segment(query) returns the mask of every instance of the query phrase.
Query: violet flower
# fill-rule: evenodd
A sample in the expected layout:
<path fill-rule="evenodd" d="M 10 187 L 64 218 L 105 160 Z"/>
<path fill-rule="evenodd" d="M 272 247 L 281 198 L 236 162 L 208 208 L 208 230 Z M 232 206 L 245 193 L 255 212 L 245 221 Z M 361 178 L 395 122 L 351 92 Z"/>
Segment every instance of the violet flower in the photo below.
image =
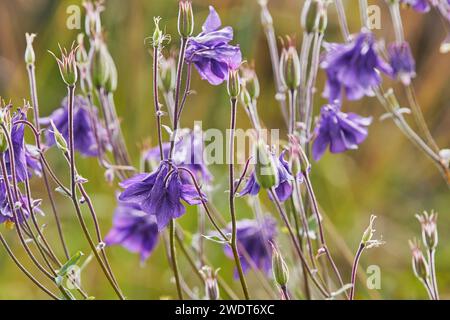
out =
<path fill-rule="evenodd" d="M 84 97 L 80 96 L 76 96 L 74 100 L 74 130 L 75 148 L 81 155 L 88 157 L 95 157 L 99 155 L 98 147 L 94 130 L 92 126 L 92 122 L 88 103 Z M 63 101 L 60 108 L 53 112 L 53 114 L 48 118 L 41 119 L 42 125 L 50 125 L 51 121 L 53 121 L 56 127 L 61 133 L 66 140 L 68 140 L 68 119 L 67 96 Z M 105 129 L 101 126 L 100 122 L 96 119 L 99 138 L 101 143 L 103 144 L 102 148 L 106 148 Z M 54 133 L 48 130 L 46 136 L 46 141 L 49 146 L 53 146 L 55 143 Z"/>
<path fill-rule="evenodd" d="M 16 124 L 12 126 L 11 133 L 11 138 L 13 150 L 15 170 L 17 182 L 22 182 L 31 177 L 27 164 L 27 151 L 25 145 L 24 138 L 25 124 Z M 12 116 L 12 123 L 22 120 L 27 120 L 26 115 L 23 110 L 19 110 Z M 8 174 L 11 174 L 10 149 L 8 149 L 4 155 Z"/>
<path fill-rule="evenodd" d="M 228 77 L 228 73 L 230 65 L 234 69 L 238 68 L 242 61 L 242 56 L 239 46 L 233 46 L 229 44 L 233 39 L 233 29 L 230 27 L 221 28 L 221 20 L 214 8 L 210 6 L 210 13 L 202 28 L 202 32 L 197 36 L 189 39 L 186 54 L 186 62 L 194 64 L 202 79 L 206 80 L 213 85 L 221 85 Z"/>
<path fill-rule="evenodd" d="M 319 161 L 329 146 L 331 153 L 341 153 L 350 150 L 354 150 L 368 137 L 368 131 L 367 127 L 371 124 L 373 118 L 365 118 L 353 113 L 345 113 L 340 110 L 339 106 L 335 105 L 327 105 L 322 107 L 320 119 L 319 120 L 315 132 L 317 136 L 313 144 L 312 151 L 314 160 Z"/>
<path fill-rule="evenodd" d="M 328 77 L 324 95 L 332 102 L 340 99 L 343 90 L 349 100 L 357 100 L 366 95 L 373 95 L 372 88 L 380 84 L 382 80 L 380 75 L 380 71 L 388 75 L 392 75 L 392 69 L 377 53 L 375 49 L 375 38 L 373 34 L 369 32 L 363 31 L 349 43 L 343 44 L 331 44 L 327 46 L 327 52 L 325 57 L 322 62 L 321 67 L 325 69 Z"/>
<path fill-rule="evenodd" d="M 278 198 L 281 202 L 285 202 L 292 194 L 293 190 L 291 183 L 294 179 L 291 173 L 289 168 L 289 164 L 285 161 L 284 156 L 286 152 L 284 150 L 279 158 L 275 159 L 275 163 L 277 168 L 278 174 L 278 185 L 274 188 Z M 243 189 L 239 194 L 241 196 L 250 195 L 254 196 L 258 195 L 261 189 L 260 185 L 258 183 L 255 172 L 253 172 L 250 177 Z"/>
<path fill-rule="evenodd" d="M 270 248 L 270 242 L 272 242 L 276 236 L 276 221 L 270 217 L 266 217 L 263 221 L 259 222 L 254 220 L 243 220 L 238 222 L 237 227 L 238 251 L 243 252 L 246 254 L 240 253 L 240 259 L 243 270 L 246 274 L 253 266 L 269 275 L 272 265 L 272 251 Z M 224 248 L 225 254 L 230 258 L 234 257 L 230 246 L 226 245 Z"/>
<path fill-rule="evenodd" d="M 173 162 L 176 166 L 186 168 L 195 174 L 197 179 L 207 183 L 211 182 L 213 178 L 207 167 L 204 157 L 204 147 L 203 132 L 198 128 L 194 128 L 194 130 L 182 132 L 180 139 L 175 146 L 173 158 Z M 161 158 L 159 146 L 145 153 L 143 157 L 145 161 L 151 161 L 159 163 Z M 163 146 L 164 159 L 167 159 L 170 149 L 170 143 L 164 143 Z M 192 178 L 186 173 L 181 172 L 181 176 L 183 181 L 190 183 Z"/>
<path fill-rule="evenodd" d="M 157 170 L 149 174 L 139 174 L 121 183 L 121 187 L 125 189 L 119 197 L 119 200 L 139 205 L 144 212 L 148 214 L 156 217 L 157 224 L 160 231 L 166 227 L 170 220 L 178 218 L 185 214 L 186 209 L 181 200 L 190 205 L 197 205 L 203 202 L 194 186 L 183 182 L 180 176 L 180 170 L 174 165 L 170 166 L 167 161 L 162 161 Z M 206 198 L 202 193 L 201 197 Z"/>
<path fill-rule="evenodd" d="M 2 177 L 0 180 L 0 225 L 6 222 L 15 223 L 14 213 L 9 204 L 5 181 Z M 29 219 L 28 200 L 26 197 L 19 194 L 20 199 L 15 205 L 19 204 L 22 209 L 23 214 L 18 210 L 16 210 L 17 217 L 20 224 L 25 220 L 22 218 Z M 44 217 L 44 214 L 39 207 L 40 201 L 36 201 L 32 200 L 33 211 Z"/>
<path fill-rule="evenodd" d="M 105 243 L 109 246 L 116 245 L 120 245 L 134 253 L 139 253 L 142 261 L 144 261 L 148 259 L 158 242 L 159 233 L 155 217 L 149 215 L 142 211 L 139 205 L 128 203 L 119 202 L 117 209 L 115 211 L 113 221 L 113 226 L 105 238 Z"/>
<path fill-rule="evenodd" d="M 393 71 L 393 75 L 398 78 L 406 85 L 408 85 L 411 83 L 411 79 L 416 76 L 416 64 L 409 45 L 406 41 L 401 43 L 393 43 L 389 46 L 388 50 L 390 62 Z"/>

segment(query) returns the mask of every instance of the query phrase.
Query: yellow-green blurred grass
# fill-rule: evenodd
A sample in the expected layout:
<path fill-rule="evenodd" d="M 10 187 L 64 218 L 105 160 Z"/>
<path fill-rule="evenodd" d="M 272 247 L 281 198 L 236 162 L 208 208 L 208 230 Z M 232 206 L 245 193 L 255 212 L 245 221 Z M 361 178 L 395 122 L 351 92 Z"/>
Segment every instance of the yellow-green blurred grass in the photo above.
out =
<path fill-rule="evenodd" d="M 382 282 L 381 297 L 391 299 L 426 298 L 425 292 L 412 275 L 407 240 L 419 235 L 419 226 L 413 215 L 423 210 L 435 209 L 439 212 L 440 242 L 437 260 L 439 282 L 443 297 L 449 297 L 450 291 L 450 240 L 448 234 L 450 219 L 448 190 L 432 164 L 404 138 L 390 121 L 375 121 L 368 139 L 358 151 L 340 155 L 328 155 L 318 164 L 314 165 L 313 176 L 318 198 L 324 211 L 350 250 L 355 250 L 371 213 L 378 215 L 377 229 L 387 243 L 384 247 L 367 252 L 360 263 L 364 269 L 373 264 L 381 266 Z M 177 0 L 128 1 L 108 0 L 103 20 L 107 33 L 108 45 L 116 61 L 120 76 L 116 102 L 123 123 L 124 133 L 134 160 L 138 164 L 139 146 L 144 141 L 155 136 L 151 90 L 151 59 L 143 40 L 152 33 L 153 16 L 162 16 L 168 32 L 174 35 L 173 45 L 177 45 L 176 36 Z M 58 106 L 66 90 L 58 76 L 56 65 L 46 50 L 57 50 L 57 44 L 70 45 L 78 31 L 66 30 L 66 7 L 82 1 L 14 1 L 0 1 L 0 95 L 13 101 L 17 105 L 29 96 L 23 56 L 26 32 L 39 33 L 36 42 L 38 88 L 42 115 L 47 115 Z M 445 34 L 436 15 L 422 16 L 410 11 L 403 11 L 406 33 L 418 62 L 418 78 L 415 83 L 419 99 L 434 135 L 441 146 L 449 146 L 450 100 L 450 57 L 439 54 L 438 47 Z M 235 26 L 236 40 L 241 46 L 247 60 L 255 62 L 262 86 L 259 110 L 266 125 L 271 128 L 283 127 L 282 119 L 275 101 L 271 69 L 264 36 L 260 27 L 258 4 L 252 0 L 194 0 L 198 30 L 206 15 L 209 3 L 216 6 L 225 24 Z M 139 257 L 119 248 L 108 249 L 113 267 L 126 294 L 129 298 L 152 299 L 175 295 L 174 286 L 170 283 L 171 273 L 161 244 L 145 266 L 140 266 Z M 229 108 L 224 87 L 212 88 L 194 76 L 193 87 L 197 93 L 189 98 L 183 122 L 185 126 L 192 126 L 194 120 L 202 120 L 204 128 L 227 128 Z M 79 171 L 89 179 L 88 189 L 92 195 L 104 233 L 108 231 L 115 205 L 114 188 L 107 185 L 95 160 L 79 158 Z M 0 298 L 44 298 L 15 267 L 1 249 Z M 301 42 L 299 14 L 303 1 L 277 0 L 270 3 L 278 35 L 294 35 L 297 43 Z M 89 252 L 69 202 L 62 197 L 56 196 L 70 249 Z M 83 274 L 83 282 L 92 296 L 115 298 L 96 264 L 92 262 Z M 216 165 L 213 169 L 218 187 L 214 198 L 219 208 L 227 217 L 225 167 Z M 347 104 L 343 107 L 378 119 L 383 112 L 375 100 L 369 98 L 357 103 Z M 231 280 L 233 265 L 213 243 L 207 245 L 212 259 L 224 277 Z M 347 279 L 350 267 L 335 239 L 329 235 L 330 245 Z M 329 29 L 326 40 L 341 41 L 334 11 L 331 8 Z M 359 23 L 358 9 L 352 1 L 347 1 L 351 30 L 357 32 Z M 195 230 L 197 212 L 191 209 L 180 223 L 191 231 Z M 46 231 L 57 247 L 56 230 L 47 204 Z M 377 32 L 389 39 L 393 38 L 388 13 L 383 9 L 383 30 Z M 58 172 L 65 171 L 65 164 L 54 150 L 49 155 Z M 265 297 L 254 276 L 250 275 L 250 284 L 255 297 Z M 186 263 L 182 261 L 182 270 L 190 284 L 198 284 Z M 238 200 L 239 217 L 247 217 L 251 214 L 244 200 Z M 16 252 L 22 252 L 14 233 L 3 229 Z M 45 198 L 45 193 L 40 184 L 34 182 L 34 196 Z M 244 112 L 240 109 L 239 126 L 245 128 L 249 125 Z M 360 282 L 357 292 L 361 298 L 369 297 Z M 324 75 L 319 76 L 319 94 L 323 87 Z M 326 101 L 317 96 L 316 109 Z M 370 1 L 385 9 L 384 1 Z"/>

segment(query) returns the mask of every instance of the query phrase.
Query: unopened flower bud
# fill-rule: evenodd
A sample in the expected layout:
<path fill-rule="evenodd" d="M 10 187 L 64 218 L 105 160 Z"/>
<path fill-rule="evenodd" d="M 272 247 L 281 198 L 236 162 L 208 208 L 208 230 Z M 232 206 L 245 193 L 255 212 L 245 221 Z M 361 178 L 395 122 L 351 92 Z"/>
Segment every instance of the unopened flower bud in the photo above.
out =
<path fill-rule="evenodd" d="M 76 56 L 76 60 L 79 66 L 80 65 L 84 65 L 88 64 L 89 60 L 88 54 L 85 48 L 84 43 L 84 34 L 82 33 L 80 33 L 77 37 L 78 51 L 77 49 Z"/>
<path fill-rule="evenodd" d="M 206 267 L 203 267 L 201 271 L 200 271 L 203 277 L 205 284 L 205 289 L 206 299 L 209 300 L 219 300 L 220 298 L 220 292 L 218 283 L 217 279 L 217 275 L 219 270 L 213 271 L 210 267 L 204 266 Z"/>
<path fill-rule="evenodd" d="M 68 153 L 68 146 L 66 141 L 64 137 L 59 130 L 58 130 L 53 121 L 51 121 L 52 131 L 54 136 L 55 142 L 59 150 L 61 150 L 64 154 Z"/>
<path fill-rule="evenodd" d="M 186 38 L 190 37 L 193 34 L 194 30 L 194 17 L 192 8 L 192 4 L 190 0 L 180 0 L 179 4 L 178 27 L 178 31 L 181 37 Z"/>
<path fill-rule="evenodd" d="M 105 87 L 109 80 L 110 74 L 110 56 L 105 44 L 101 40 L 97 39 L 94 44 L 94 48 L 91 52 L 90 63 L 90 68 L 93 85 L 98 88 Z"/>
<path fill-rule="evenodd" d="M 63 80 L 67 86 L 74 86 L 78 80 L 78 70 L 76 60 L 76 52 L 79 48 L 74 46 L 73 44 L 71 49 L 69 52 L 64 48 L 63 50 L 60 46 L 61 59 L 57 58 L 56 55 L 51 52 L 49 52 L 53 55 L 57 62 L 61 76 Z"/>
<path fill-rule="evenodd" d="M 118 82 L 118 75 L 117 68 L 113 59 L 108 50 L 106 50 L 107 56 L 106 54 L 109 72 L 109 76 L 107 81 L 105 85 L 105 89 L 109 92 L 114 92 L 117 90 Z"/>
<path fill-rule="evenodd" d="M 235 69 L 231 69 L 229 70 L 228 83 L 228 88 L 227 86 L 229 96 L 234 99 L 238 98 L 240 93 L 240 88 L 241 90 L 239 71 Z"/>
<path fill-rule="evenodd" d="M 300 84 L 300 73 L 301 75 L 299 55 L 297 51 L 293 45 L 289 45 L 289 47 L 284 49 L 281 56 L 280 65 L 280 72 L 283 83 L 286 88 L 290 90 L 296 90 Z"/>
<path fill-rule="evenodd" d="M 437 216 L 438 217 L 437 213 L 433 212 L 429 214 L 425 212 L 421 215 L 416 216 L 419 221 L 421 225 L 423 242 L 429 250 L 435 250 L 438 244 Z"/>
<path fill-rule="evenodd" d="M 289 271 L 286 263 L 278 248 L 273 244 L 272 245 L 272 268 L 275 280 L 280 287 L 286 287 L 287 284 L 289 280 Z"/>
<path fill-rule="evenodd" d="M 35 59 L 36 59 L 34 50 L 33 46 L 33 42 L 36 36 L 36 34 L 32 34 L 26 33 L 26 40 L 27 46 L 25 52 L 25 63 L 28 65 L 34 65 L 35 63 Z"/>
<path fill-rule="evenodd" d="M 252 103 L 252 99 L 248 90 L 247 89 L 247 88 L 244 84 L 241 89 L 241 93 L 240 98 L 241 98 L 241 102 L 244 106 L 248 106 Z"/>
<path fill-rule="evenodd" d="M 251 99 L 254 100 L 259 98 L 260 92 L 260 84 L 258 78 L 254 69 L 250 68 L 242 68 L 242 77 L 243 83 L 245 86 Z"/>
<path fill-rule="evenodd" d="M 419 279 L 424 282 L 428 281 L 429 275 L 429 267 L 426 259 L 422 252 L 418 243 L 414 241 L 415 242 L 410 242 L 410 247 L 412 251 L 412 265 L 415 276 Z"/>
<path fill-rule="evenodd" d="M 315 32 L 324 33 L 327 26 L 328 21 L 326 3 L 321 0 L 307 0 L 303 8 L 301 19 L 301 23 L 303 28 L 307 33 L 311 33 Z"/>
<path fill-rule="evenodd" d="M 259 140 L 256 145 L 255 152 L 255 161 L 256 159 L 255 172 L 256 178 L 260 186 L 264 189 L 269 189 L 278 185 L 279 180 L 279 176 L 278 172 L 274 158 L 272 154 L 268 149 L 267 145 L 263 140 Z"/>

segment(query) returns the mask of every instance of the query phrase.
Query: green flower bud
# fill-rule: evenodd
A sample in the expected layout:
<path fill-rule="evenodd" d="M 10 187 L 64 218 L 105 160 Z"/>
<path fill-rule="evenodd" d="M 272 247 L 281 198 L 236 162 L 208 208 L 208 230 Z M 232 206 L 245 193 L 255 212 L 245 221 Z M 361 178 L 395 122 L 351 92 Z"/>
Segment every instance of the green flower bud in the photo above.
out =
<path fill-rule="evenodd" d="M 33 42 L 36 36 L 36 34 L 32 34 L 26 33 L 26 40 L 27 46 L 25 52 L 25 63 L 28 65 L 34 65 L 35 63 L 35 59 L 36 59 L 34 50 L 33 46 Z"/>
<path fill-rule="evenodd" d="M 229 70 L 228 83 L 228 88 L 227 86 L 229 96 L 234 99 L 238 98 L 240 93 L 241 87 L 240 82 L 240 78 L 238 70 Z"/>
<path fill-rule="evenodd" d="M 60 150 L 65 154 L 69 152 L 67 143 L 65 139 L 58 129 L 56 127 L 53 121 L 51 121 L 51 123 L 52 129 L 56 144 L 59 150 Z"/>
<path fill-rule="evenodd" d="M 180 0 L 179 4 L 178 27 L 178 31 L 181 37 L 186 38 L 191 37 L 194 31 L 194 17 L 192 8 L 192 4 L 190 0 Z"/>
<path fill-rule="evenodd" d="M 57 62 L 62 79 L 67 86 L 74 86 L 78 80 L 78 70 L 76 60 L 76 52 L 78 49 L 78 47 L 74 47 L 74 43 L 69 52 L 64 48 L 64 49 L 60 47 L 61 59 L 57 58 L 56 55 L 51 52 L 49 52 L 53 55 Z"/>
<path fill-rule="evenodd" d="M 326 29 L 328 21 L 327 12 L 327 3 L 321 0 L 307 0 L 303 8 L 301 19 L 301 23 L 303 28 L 307 33 L 311 33 L 315 32 L 324 33 Z"/>
<path fill-rule="evenodd" d="M 105 87 L 109 79 L 111 70 L 110 69 L 110 56 L 105 44 L 101 40 L 97 39 L 94 44 L 93 50 L 91 51 L 90 64 L 90 69 L 93 85 L 98 88 L 101 87 Z"/>
<path fill-rule="evenodd" d="M 250 94 L 245 85 L 243 85 L 241 89 L 241 96 L 240 94 L 241 102 L 242 104 L 247 107 L 248 106 L 252 103 L 252 99 Z"/>
<path fill-rule="evenodd" d="M 276 246 L 272 244 L 272 267 L 274 278 L 277 284 L 281 287 L 286 287 L 287 284 L 289 280 L 289 271 L 286 263 L 280 252 Z"/>
<path fill-rule="evenodd" d="M 113 59 L 108 50 L 106 48 L 106 55 L 108 66 L 109 72 L 109 76 L 107 81 L 105 85 L 105 89 L 109 92 L 113 92 L 117 90 L 118 82 L 118 75 L 117 68 Z"/>
<path fill-rule="evenodd" d="M 80 33 L 77 37 L 78 51 L 77 49 L 76 56 L 76 60 L 79 66 L 80 65 L 84 65 L 88 64 L 89 60 L 88 54 L 86 51 L 84 44 L 84 34 Z"/>
<path fill-rule="evenodd" d="M 278 185 L 279 179 L 278 171 L 273 156 L 269 151 L 265 141 L 259 140 L 256 145 L 255 152 L 255 158 L 256 162 L 255 169 L 256 178 L 260 186 L 264 189 L 269 189 Z"/>
<path fill-rule="evenodd" d="M 259 98 L 260 94 L 260 84 L 258 78 L 254 69 L 250 68 L 242 68 L 242 75 L 243 83 L 245 86 L 251 99 L 254 100 Z"/>
<path fill-rule="evenodd" d="M 297 51 L 293 45 L 289 45 L 288 49 L 283 49 L 280 62 L 280 72 L 283 84 L 287 89 L 292 90 L 296 90 L 300 84 L 300 73 L 301 75 L 299 55 Z"/>

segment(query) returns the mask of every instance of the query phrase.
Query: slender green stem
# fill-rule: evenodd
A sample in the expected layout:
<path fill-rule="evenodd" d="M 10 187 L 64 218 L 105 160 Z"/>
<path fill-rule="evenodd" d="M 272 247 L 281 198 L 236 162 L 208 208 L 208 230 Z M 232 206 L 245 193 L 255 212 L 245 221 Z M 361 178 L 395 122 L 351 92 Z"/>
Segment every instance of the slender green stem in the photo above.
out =
<path fill-rule="evenodd" d="M 160 49 L 159 45 L 154 47 L 153 57 L 154 61 L 153 66 L 153 86 L 154 104 L 156 119 L 157 130 L 158 136 L 158 144 L 160 152 L 160 157 L 161 161 L 164 160 L 163 141 L 162 135 L 161 118 L 161 114 L 159 98 L 158 83 L 159 72 L 158 71 L 159 65 L 158 61 L 160 53 Z"/>
<path fill-rule="evenodd" d="M 236 121 L 237 103 L 237 99 L 233 98 L 231 100 L 231 118 L 229 140 L 229 207 L 230 211 L 232 228 L 231 247 L 235 261 L 244 295 L 247 300 L 250 299 L 247 285 L 244 273 L 242 267 L 237 247 L 237 219 L 235 209 L 235 181 L 234 164 L 235 152 L 234 154 L 235 144 L 234 142 L 235 138 Z"/>
<path fill-rule="evenodd" d="M 350 292 L 349 296 L 349 300 L 354 300 L 355 294 L 356 280 L 358 267 L 359 261 L 365 248 L 365 244 L 361 243 L 355 256 L 355 258 L 354 262 L 352 266 L 351 281 L 352 286 Z"/>
<path fill-rule="evenodd" d="M 179 300 L 183 300 L 183 295 L 181 285 L 180 277 L 176 252 L 175 240 L 176 236 L 175 221 L 172 219 L 170 222 L 169 233 L 170 231 L 170 256 L 174 274 L 175 278 L 176 285 L 178 297 Z"/>

